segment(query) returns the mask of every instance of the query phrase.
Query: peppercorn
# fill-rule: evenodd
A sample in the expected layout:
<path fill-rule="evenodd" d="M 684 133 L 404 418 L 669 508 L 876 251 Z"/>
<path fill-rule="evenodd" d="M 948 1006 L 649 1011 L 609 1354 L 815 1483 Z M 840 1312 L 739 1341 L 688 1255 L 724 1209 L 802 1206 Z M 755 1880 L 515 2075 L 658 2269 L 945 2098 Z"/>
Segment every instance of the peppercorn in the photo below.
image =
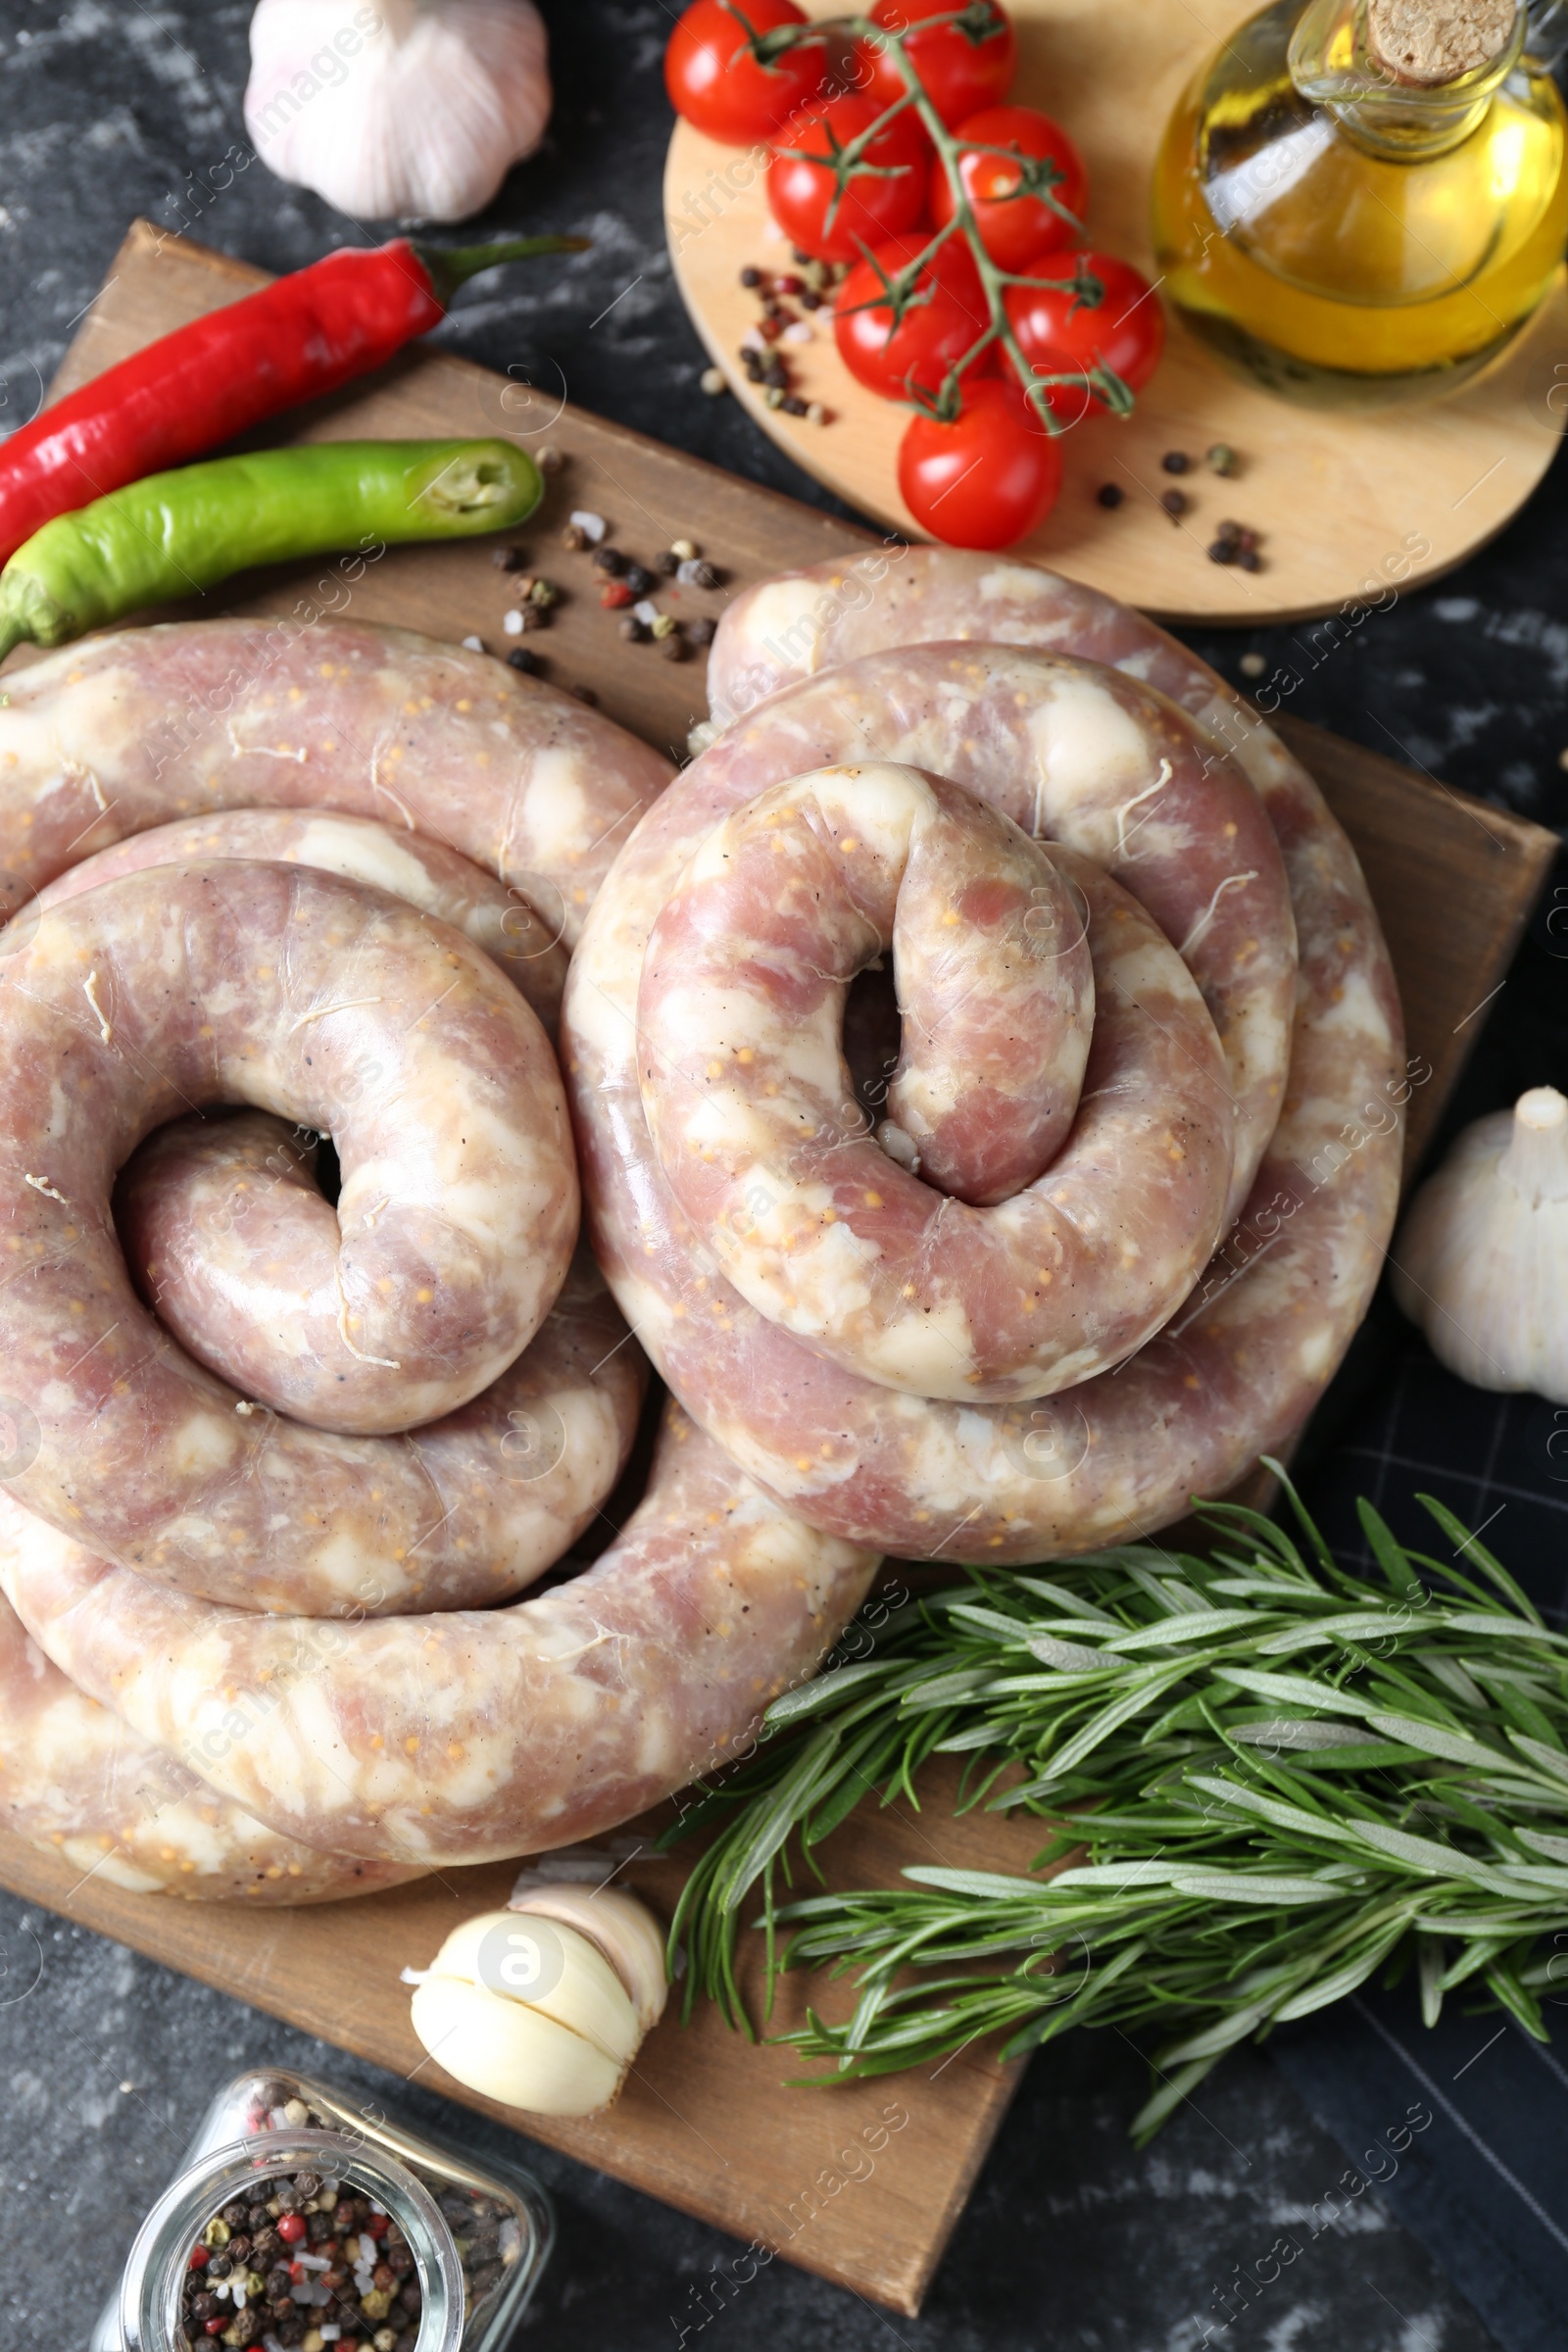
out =
<path fill-rule="evenodd" d="M 1230 564 L 1237 561 L 1239 550 L 1234 540 L 1221 537 L 1216 539 L 1208 546 L 1207 554 L 1210 561 L 1220 564 Z"/>
<path fill-rule="evenodd" d="M 563 468 L 564 462 L 563 454 L 552 445 L 545 445 L 537 454 L 536 460 L 540 472 L 548 477 L 558 474 Z"/>
<path fill-rule="evenodd" d="M 536 576 L 532 580 L 527 591 L 530 603 L 542 610 L 548 610 L 561 601 L 562 592 L 556 584 L 541 576 Z"/>
<path fill-rule="evenodd" d="M 760 285 L 762 280 L 762 273 L 758 268 L 748 265 L 740 270 L 740 282 L 744 288 L 754 289 Z"/>
<path fill-rule="evenodd" d="M 710 366 L 703 370 L 699 379 L 700 387 L 704 394 L 712 397 L 719 396 L 727 390 L 727 380 L 722 369 L 715 366 Z"/>
<path fill-rule="evenodd" d="M 666 661 L 679 662 L 686 659 L 688 649 L 685 639 L 677 631 L 669 634 L 661 641 L 660 648 L 662 657 Z"/>
<path fill-rule="evenodd" d="M 1237 561 L 1242 569 L 1253 574 L 1262 568 L 1262 560 L 1256 548 L 1245 547 L 1238 552 Z"/>
<path fill-rule="evenodd" d="M 686 623 L 686 635 L 690 643 L 698 647 L 705 647 L 711 643 L 716 633 L 716 624 L 710 616 L 699 615 Z"/>
<path fill-rule="evenodd" d="M 579 525 L 569 522 L 561 530 L 561 545 L 569 552 L 582 552 L 588 543 L 586 534 Z"/>
<path fill-rule="evenodd" d="M 1230 446 L 1218 442 L 1206 451 L 1206 462 L 1212 471 L 1220 476 L 1227 476 L 1235 472 L 1237 464 L 1236 454 Z"/>
<path fill-rule="evenodd" d="M 289 2296 L 292 2283 L 292 2274 L 287 2264 L 278 2264 L 267 2274 L 265 2284 L 268 2295 L 272 2301 L 281 2301 Z"/>
<path fill-rule="evenodd" d="M 671 576 L 676 573 L 680 560 L 671 548 L 661 552 L 655 561 L 655 569 L 662 576 Z"/>
<path fill-rule="evenodd" d="M 674 633 L 679 625 L 675 617 L 668 613 L 659 613 L 651 623 L 651 632 L 655 639 L 662 641 Z"/>
<path fill-rule="evenodd" d="M 305 2240 L 307 2235 L 307 2224 L 305 2218 L 294 2211 L 285 2211 L 277 2221 L 277 2235 L 287 2245 L 296 2245 Z"/>
<path fill-rule="evenodd" d="M 492 560 L 496 567 L 504 572 L 513 572 L 521 569 L 526 560 L 524 551 L 514 546 L 495 549 Z"/>
<path fill-rule="evenodd" d="M 783 330 L 784 321 L 776 316 L 765 316 L 760 321 L 758 330 L 764 341 L 770 344 L 776 342 Z"/>
<path fill-rule="evenodd" d="M 782 412 L 793 416 L 804 417 L 808 412 L 808 403 L 798 395 L 787 394 L 780 405 Z"/>
<path fill-rule="evenodd" d="M 781 387 L 775 383 L 769 383 L 764 394 L 764 401 L 767 408 L 774 411 L 782 409 L 786 395 Z"/>
<path fill-rule="evenodd" d="M 678 564 L 695 560 L 699 557 L 701 551 L 696 543 L 688 537 L 680 537 L 670 543 L 669 552 Z"/>
<path fill-rule="evenodd" d="M 1100 506 L 1105 509 L 1115 509 L 1123 503 L 1125 494 L 1122 488 L 1114 482 L 1106 482 L 1101 486 L 1097 494 L 1097 500 Z"/>
<path fill-rule="evenodd" d="M 656 585 L 655 574 L 639 563 L 633 562 L 628 564 L 623 576 L 625 584 L 635 598 L 647 595 Z"/>
<path fill-rule="evenodd" d="M 645 624 L 633 614 L 628 614 L 619 622 L 619 634 L 623 640 L 632 643 L 643 642 L 647 635 Z"/>
<path fill-rule="evenodd" d="M 814 425 L 825 425 L 830 419 L 830 413 L 820 401 L 812 401 L 808 405 L 807 419 Z"/>
<path fill-rule="evenodd" d="M 318 2211 L 313 2211 L 307 2218 L 307 2227 L 309 2241 L 314 2246 L 318 2246 L 328 2239 L 331 2233 L 331 2224 L 328 2216 Z"/>
<path fill-rule="evenodd" d="M 1174 475 L 1185 474 L 1190 468 L 1191 461 L 1187 454 L 1181 451 L 1173 450 L 1165 454 L 1161 461 L 1163 470 Z"/>
<path fill-rule="evenodd" d="M 590 707 L 596 707 L 599 699 L 596 691 L 590 686 L 579 684 L 571 687 L 570 692 L 577 699 Z"/>
<path fill-rule="evenodd" d="M 803 310 L 813 313 L 824 306 L 824 296 L 813 288 L 808 288 L 800 297 Z"/>
<path fill-rule="evenodd" d="M 531 674 L 537 672 L 539 665 L 539 658 L 531 651 L 520 646 L 510 650 L 506 657 L 508 665 L 520 672 Z"/>
<path fill-rule="evenodd" d="M 1174 522 L 1188 511 L 1190 503 L 1185 494 L 1178 490 L 1173 489 L 1163 494 L 1159 502 L 1163 510 Z"/>
<path fill-rule="evenodd" d="M 771 281 L 770 291 L 775 295 L 784 296 L 796 296 L 803 292 L 805 284 L 803 277 L 793 274 L 777 275 Z"/>
<path fill-rule="evenodd" d="M 775 356 L 768 363 L 763 370 L 763 381 L 766 385 L 783 391 L 787 389 L 790 381 L 786 366 L 782 359 Z"/>
<path fill-rule="evenodd" d="M 595 549 L 591 560 L 594 568 L 617 577 L 626 567 L 627 560 L 619 550 L 609 544 L 604 544 Z"/>

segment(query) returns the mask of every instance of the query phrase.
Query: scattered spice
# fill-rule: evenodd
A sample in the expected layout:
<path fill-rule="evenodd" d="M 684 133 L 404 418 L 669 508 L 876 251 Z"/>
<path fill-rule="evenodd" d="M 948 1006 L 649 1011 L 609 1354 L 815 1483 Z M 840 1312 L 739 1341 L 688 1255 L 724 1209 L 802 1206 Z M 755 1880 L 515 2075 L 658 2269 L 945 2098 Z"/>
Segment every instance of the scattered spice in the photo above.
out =
<path fill-rule="evenodd" d="M 660 642 L 661 655 L 665 661 L 680 662 L 687 658 L 688 647 L 685 639 L 677 629 L 664 636 Z"/>
<path fill-rule="evenodd" d="M 1162 494 L 1159 502 L 1163 510 L 1174 522 L 1188 512 L 1190 501 L 1184 493 L 1174 488 Z"/>
<path fill-rule="evenodd" d="M 562 601 L 562 592 L 556 584 L 543 576 L 536 575 L 529 581 L 526 592 L 529 601 L 537 608 L 546 611 Z"/>
<path fill-rule="evenodd" d="M 672 541 L 668 551 L 675 559 L 677 564 L 693 561 L 697 559 L 701 552 L 696 543 L 689 538 L 684 537 Z"/>
<path fill-rule="evenodd" d="M 694 555 L 680 561 L 676 575 L 679 584 L 711 591 L 721 585 L 721 574 L 713 567 Z M 681 544 L 689 546 L 690 541 Z"/>
<path fill-rule="evenodd" d="M 561 544 L 568 552 L 582 552 L 588 544 L 586 533 L 574 521 L 564 525 L 561 533 Z"/>
<path fill-rule="evenodd" d="M 655 567 L 658 573 L 664 576 L 673 576 L 677 570 L 680 560 L 670 548 L 661 552 L 655 560 Z"/>
<path fill-rule="evenodd" d="M 805 417 L 808 414 L 808 404 L 800 396 L 793 394 L 785 394 L 779 404 L 783 413 L 798 417 Z"/>
<path fill-rule="evenodd" d="M 645 642 L 649 633 L 646 626 L 634 613 L 627 613 L 619 623 L 619 635 L 628 642 Z"/>
<path fill-rule="evenodd" d="M 1098 504 L 1103 509 L 1115 509 L 1123 503 L 1125 494 L 1121 486 L 1114 482 L 1107 481 L 1101 486 L 1096 495 Z"/>
<path fill-rule="evenodd" d="M 760 287 L 762 281 L 762 273 L 757 267 L 748 265 L 740 270 L 740 283 L 744 288 L 753 289 Z"/>
<path fill-rule="evenodd" d="M 486 650 L 482 639 L 476 634 L 465 635 L 462 643 L 465 649 L 476 652 L 482 653 Z"/>
<path fill-rule="evenodd" d="M 508 574 L 523 568 L 526 563 L 525 551 L 514 545 L 494 550 L 492 560 L 497 568 Z"/>
<path fill-rule="evenodd" d="M 1230 446 L 1223 443 L 1216 443 L 1206 451 L 1206 462 L 1210 469 L 1217 475 L 1228 476 L 1234 473 L 1237 467 L 1237 455 Z"/>
<path fill-rule="evenodd" d="M 596 547 L 592 559 L 593 567 L 616 577 L 625 569 L 627 559 L 612 545 L 607 543 Z"/>
<path fill-rule="evenodd" d="M 656 614 L 649 624 L 652 636 L 657 640 L 662 640 L 673 634 L 678 628 L 678 623 L 674 615 L 661 612 Z"/>
<path fill-rule="evenodd" d="M 587 541 L 597 545 L 605 538 L 608 528 L 606 518 L 593 511 L 579 510 L 571 513 L 568 520 L 583 533 Z"/>
<path fill-rule="evenodd" d="M 1262 676 L 1267 666 L 1266 657 L 1262 653 L 1255 651 L 1250 651 L 1241 657 L 1239 666 L 1243 674 L 1250 678 L 1256 678 Z"/>
<path fill-rule="evenodd" d="M 764 392 L 764 403 L 769 410 L 782 410 L 786 396 L 782 387 L 775 383 L 768 383 Z"/>
<path fill-rule="evenodd" d="M 589 707 L 596 707 L 599 699 L 596 690 L 585 684 L 573 685 L 569 690 L 574 697 Z"/>
<path fill-rule="evenodd" d="M 1175 475 L 1185 474 L 1191 467 L 1191 460 L 1187 454 L 1178 450 L 1173 450 L 1166 453 L 1161 461 L 1162 469 L 1168 473 Z"/>
<path fill-rule="evenodd" d="M 821 426 L 830 421 L 830 412 L 819 400 L 808 403 L 806 411 L 807 420 L 814 425 Z"/>
<path fill-rule="evenodd" d="M 656 585 L 655 574 L 640 563 L 629 562 L 623 575 L 624 583 L 635 598 L 644 596 Z"/>
<path fill-rule="evenodd" d="M 504 615 L 502 624 L 504 633 L 509 636 L 518 636 L 524 632 L 524 615 L 521 608 L 509 610 Z"/>
<path fill-rule="evenodd" d="M 716 624 L 710 616 L 701 615 L 687 621 L 685 632 L 687 640 L 694 646 L 704 648 L 711 643 L 716 633 Z"/>
<path fill-rule="evenodd" d="M 622 580 L 607 579 L 600 589 L 600 602 L 602 607 L 613 610 L 629 606 L 633 600 L 631 588 Z"/>
<path fill-rule="evenodd" d="M 536 673 L 540 667 L 538 656 L 530 650 L 518 647 L 509 652 L 506 658 L 509 664 L 517 670 L 529 674 Z"/>
<path fill-rule="evenodd" d="M 536 462 L 541 472 L 547 476 L 558 474 L 563 468 L 564 461 L 562 453 L 552 445 L 546 445 L 537 453 Z"/>
<path fill-rule="evenodd" d="M 1259 535 L 1256 531 L 1234 520 L 1225 520 L 1218 523 L 1215 539 L 1207 550 L 1210 560 L 1220 564 L 1234 564 L 1249 571 L 1260 570 Z"/>
<path fill-rule="evenodd" d="M 724 393 L 727 389 L 727 380 L 721 368 L 716 366 L 710 366 L 703 370 L 699 380 L 701 390 L 710 397 L 715 397 Z"/>

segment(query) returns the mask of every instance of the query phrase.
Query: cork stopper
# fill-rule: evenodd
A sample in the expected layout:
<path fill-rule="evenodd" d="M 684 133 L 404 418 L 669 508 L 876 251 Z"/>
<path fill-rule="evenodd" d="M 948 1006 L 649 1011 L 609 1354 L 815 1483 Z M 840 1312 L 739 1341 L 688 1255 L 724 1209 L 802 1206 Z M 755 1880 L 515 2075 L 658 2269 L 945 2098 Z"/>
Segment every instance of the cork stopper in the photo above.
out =
<path fill-rule="evenodd" d="M 1518 13 L 1517 0 L 1368 0 L 1367 38 L 1370 55 L 1403 82 L 1437 86 L 1487 66 L 1508 46 Z"/>

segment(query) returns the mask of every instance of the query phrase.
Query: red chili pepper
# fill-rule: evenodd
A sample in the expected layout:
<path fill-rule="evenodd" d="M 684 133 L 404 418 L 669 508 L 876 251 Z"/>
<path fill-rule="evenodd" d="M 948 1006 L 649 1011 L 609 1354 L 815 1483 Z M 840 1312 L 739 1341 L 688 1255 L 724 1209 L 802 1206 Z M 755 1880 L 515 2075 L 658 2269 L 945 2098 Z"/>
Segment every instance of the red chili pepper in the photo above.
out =
<path fill-rule="evenodd" d="M 439 323 L 455 292 L 469 276 L 507 262 L 545 253 L 584 250 L 588 239 L 548 235 L 445 251 L 400 238 L 376 250 L 344 249 L 162 337 L 47 409 L 0 446 L 0 564 L 48 520 L 150 473 L 167 470 L 239 434 L 277 412 L 321 396 L 385 363 L 403 344 Z"/>

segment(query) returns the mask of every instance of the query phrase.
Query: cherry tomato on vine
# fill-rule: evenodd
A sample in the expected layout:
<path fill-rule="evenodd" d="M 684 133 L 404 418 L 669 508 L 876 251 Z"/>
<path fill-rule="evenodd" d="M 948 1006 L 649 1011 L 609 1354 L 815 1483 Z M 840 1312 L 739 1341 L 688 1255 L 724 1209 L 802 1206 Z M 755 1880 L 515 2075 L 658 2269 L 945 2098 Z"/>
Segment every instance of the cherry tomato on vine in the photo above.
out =
<path fill-rule="evenodd" d="M 694 0 L 678 21 L 664 53 L 664 76 L 669 99 L 681 117 L 711 137 L 736 145 L 766 141 L 819 91 L 825 72 L 824 50 L 815 40 L 789 51 L 767 66 L 759 63 L 750 51 L 749 36 L 808 21 L 791 0 Z"/>
<path fill-rule="evenodd" d="M 1066 130 L 1037 109 L 1000 105 L 972 115 L 958 125 L 957 136 L 964 148 L 958 168 L 985 250 L 1002 268 L 1020 270 L 1042 254 L 1076 243 L 1088 197 L 1087 171 Z M 932 174 L 932 215 L 938 226 L 953 217 L 954 199 L 945 169 Z M 1043 196 L 1049 186 L 1053 199 L 1074 218 L 1065 220 Z"/>
<path fill-rule="evenodd" d="M 879 0 L 870 13 L 875 24 L 895 32 L 909 32 L 905 50 L 944 123 L 951 128 L 978 110 L 1000 104 L 1010 86 L 1016 66 L 1016 38 L 1004 9 L 995 0 L 989 0 L 989 21 L 973 32 L 951 24 L 924 32 L 913 28 L 930 16 L 952 16 L 962 0 Z M 886 45 L 863 41 L 857 45 L 857 65 L 869 78 L 858 78 L 857 87 L 885 107 L 903 97 L 907 86 L 892 52 Z"/>
<path fill-rule="evenodd" d="M 840 354 L 857 380 L 886 398 L 905 399 L 913 383 L 934 399 L 941 392 L 947 373 L 981 337 L 989 321 L 989 306 L 977 269 L 963 239 L 950 237 L 918 278 L 897 322 L 885 287 L 919 257 L 931 240 L 921 231 L 880 244 L 869 259 L 859 261 L 841 283 L 835 300 L 834 332 Z M 993 367 L 994 344 L 975 365 L 983 372 Z"/>
<path fill-rule="evenodd" d="M 896 117 L 874 138 L 841 181 L 834 163 L 885 111 L 870 99 L 855 94 L 817 103 L 775 148 L 767 178 L 768 201 L 774 218 L 798 250 L 822 260 L 857 261 L 863 245 L 873 246 L 912 226 L 925 214 L 932 148 L 912 112 Z"/>
<path fill-rule="evenodd" d="M 1050 254 L 1028 266 L 1029 284 L 1010 287 L 1005 297 L 1008 318 L 1026 361 L 1037 375 L 1105 364 L 1135 394 L 1149 382 L 1164 349 L 1165 324 L 1158 297 L 1139 270 L 1113 256 L 1088 252 Z M 1085 385 L 1048 387 L 1045 396 L 1054 412 L 1065 421 L 1075 421 L 1091 409 L 1103 413 L 1106 403 Z"/>
<path fill-rule="evenodd" d="M 928 416 L 915 416 L 905 433 L 899 458 L 899 487 L 918 527 L 947 544 L 979 549 L 1006 548 L 1043 522 L 1058 497 L 1063 466 L 1058 443 L 1032 414 L 1014 381 L 988 377 L 965 384 L 960 414 L 950 423 Z"/>

